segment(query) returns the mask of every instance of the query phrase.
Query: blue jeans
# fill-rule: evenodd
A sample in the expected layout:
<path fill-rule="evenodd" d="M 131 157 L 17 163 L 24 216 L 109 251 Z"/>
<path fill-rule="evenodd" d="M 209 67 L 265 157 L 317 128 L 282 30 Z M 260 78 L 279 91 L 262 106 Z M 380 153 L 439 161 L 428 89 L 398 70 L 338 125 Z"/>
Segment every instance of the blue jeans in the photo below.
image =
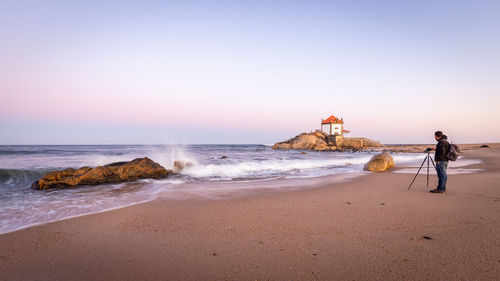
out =
<path fill-rule="evenodd" d="M 436 170 L 438 177 L 438 185 L 436 189 L 445 191 L 446 189 L 447 175 L 446 170 L 448 165 L 448 161 L 441 161 L 438 163 L 436 163 Z"/>

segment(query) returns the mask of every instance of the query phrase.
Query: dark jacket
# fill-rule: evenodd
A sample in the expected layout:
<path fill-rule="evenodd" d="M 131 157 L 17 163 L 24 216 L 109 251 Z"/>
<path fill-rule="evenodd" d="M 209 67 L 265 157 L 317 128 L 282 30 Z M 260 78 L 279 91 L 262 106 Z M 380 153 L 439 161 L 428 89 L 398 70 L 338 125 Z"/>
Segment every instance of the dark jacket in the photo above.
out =
<path fill-rule="evenodd" d="M 442 139 L 441 137 L 436 145 L 435 157 L 435 161 L 448 161 L 447 154 L 450 145 L 447 140 L 447 136 L 443 134 Z"/>

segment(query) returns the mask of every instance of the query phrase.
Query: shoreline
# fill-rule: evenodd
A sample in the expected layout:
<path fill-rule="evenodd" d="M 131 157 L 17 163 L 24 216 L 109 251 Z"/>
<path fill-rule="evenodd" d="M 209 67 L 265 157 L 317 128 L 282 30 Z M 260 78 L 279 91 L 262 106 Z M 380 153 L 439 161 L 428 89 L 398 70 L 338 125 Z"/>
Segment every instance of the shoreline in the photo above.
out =
<path fill-rule="evenodd" d="M 191 199 L 225 200 L 244 197 L 261 196 L 266 196 L 273 193 L 290 192 L 305 189 L 314 189 L 336 184 L 340 184 L 354 181 L 358 178 L 372 173 L 361 170 L 356 172 L 345 172 L 334 174 L 308 177 L 286 178 L 273 178 L 237 181 L 224 181 L 188 183 L 183 183 L 181 189 L 162 191 L 160 195 L 156 195 L 155 197 L 106 208 L 101 210 L 71 215 L 66 217 L 50 219 L 46 221 L 33 223 L 0 233 L 0 235 L 6 234 L 29 228 L 88 215 L 92 215 L 115 210 L 149 202 L 160 199 L 184 200 Z M 413 166 L 403 165 L 394 167 L 388 173 L 399 173 L 414 174 Z M 203 189 L 198 189 L 199 186 L 203 186 Z M 432 170 L 430 174 L 436 174 Z M 392 152 L 397 154 L 400 152 Z"/>
<path fill-rule="evenodd" d="M 485 169 L 479 173 L 451 175 L 449 179 L 449 192 L 441 195 L 429 194 L 421 176 L 409 192 L 401 187 L 409 182 L 408 174 L 398 174 L 391 171 L 359 177 L 352 181 L 284 192 L 259 191 L 249 196 L 219 200 L 207 199 L 174 199 L 162 198 L 114 210 L 91 214 L 31 227 L 0 235 L 0 248 L 5 249 L 0 256 L 1 269 L 7 279 L 61 280 L 71 278 L 80 280 L 153 279 L 241 279 L 339 279 L 422 280 L 492 279 L 500 273 L 499 247 L 500 227 L 500 193 L 495 184 L 500 178 L 500 151 L 496 148 L 485 150 L 463 152 L 469 158 L 480 158 L 484 163 L 472 165 Z M 442 213 L 439 218 L 432 215 L 439 209 Z M 438 267 L 441 256 L 446 264 Z M 430 182 L 436 183 L 435 175 Z M 428 235 L 432 240 L 422 239 Z"/>
<path fill-rule="evenodd" d="M 27 225 L 11 231 L 0 233 L 0 237 L 3 235 L 12 233 L 33 227 L 42 226 L 84 216 L 93 215 L 117 210 L 151 202 L 157 200 L 172 200 L 176 201 L 187 200 L 228 200 L 240 198 L 260 196 L 264 197 L 276 193 L 291 192 L 308 189 L 322 188 L 328 185 L 335 185 L 354 181 L 357 178 L 369 175 L 363 171 L 358 173 L 348 173 L 329 175 L 307 178 L 274 179 L 254 180 L 234 182 L 205 182 L 202 184 L 213 186 L 210 188 L 218 187 L 217 192 L 212 189 L 203 190 L 211 195 L 203 195 L 199 193 L 194 194 L 193 189 L 164 191 L 156 197 L 123 205 L 88 213 L 79 214 L 43 222 Z M 242 189 L 232 189 L 226 190 L 220 187 L 225 185 L 231 187 L 239 186 Z M 185 185 L 195 187 L 201 185 L 201 183 L 185 183 Z"/>
<path fill-rule="evenodd" d="M 183 183 L 187 186 L 195 187 L 200 185 L 211 186 L 203 192 L 210 193 L 203 195 L 199 193 L 195 194 L 191 189 L 183 190 L 176 190 L 164 191 L 158 196 L 140 201 L 96 211 L 88 213 L 79 214 L 43 222 L 28 225 L 6 232 L 0 233 L 0 236 L 22 230 L 37 226 L 42 226 L 48 224 L 89 215 L 99 214 L 150 202 L 157 200 L 226 200 L 248 197 L 265 197 L 276 193 L 291 192 L 328 187 L 334 186 L 355 181 L 361 177 L 370 175 L 372 172 L 360 171 L 353 173 L 354 172 L 319 176 L 315 177 L 293 178 L 272 178 L 268 179 L 228 182 Z M 405 166 L 396 166 L 385 172 L 389 173 L 415 174 L 415 167 Z M 224 190 L 221 186 L 237 187 L 237 189 Z M 467 168 L 478 164 L 473 163 L 463 166 L 459 168 Z M 471 169 L 471 173 L 476 173 L 482 171 L 482 169 Z M 433 169 L 430 174 L 435 176 L 435 172 Z M 448 174 L 454 174 L 449 172 Z"/>

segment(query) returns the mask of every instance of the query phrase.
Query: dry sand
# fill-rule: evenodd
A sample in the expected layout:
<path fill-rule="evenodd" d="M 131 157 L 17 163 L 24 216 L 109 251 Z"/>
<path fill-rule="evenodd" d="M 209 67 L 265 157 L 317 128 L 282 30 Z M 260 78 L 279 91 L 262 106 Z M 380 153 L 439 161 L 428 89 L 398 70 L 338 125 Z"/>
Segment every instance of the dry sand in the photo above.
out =
<path fill-rule="evenodd" d="M 464 153 L 466 157 L 482 159 L 484 163 L 471 168 L 485 169 L 480 173 L 449 175 L 447 194 L 432 194 L 427 191 L 436 184 L 437 179 L 433 175 L 430 188 L 425 187 L 425 176 L 419 177 L 410 191 L 406 189 L 413 175 L 388 172 L 364 176 L 353 182 L 327 185 L 323 187 L 289 192 L 277 192 L 223 200 L 193 199 L 178 200 L 160 199 L 148 203 L 29 228 L 0 236 L 0 280 L 500 280 L 500 150 L 497 144 L 489 148 L 468 150 Z"/>

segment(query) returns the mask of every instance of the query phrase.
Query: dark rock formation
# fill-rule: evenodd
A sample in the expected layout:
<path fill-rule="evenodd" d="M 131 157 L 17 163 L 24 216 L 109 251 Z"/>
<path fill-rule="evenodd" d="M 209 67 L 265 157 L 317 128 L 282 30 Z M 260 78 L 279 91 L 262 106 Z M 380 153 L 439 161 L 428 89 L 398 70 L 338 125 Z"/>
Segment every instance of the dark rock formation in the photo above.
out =
<path fill-rule="evenodd" d="M 139 158 L 126 162 L 118 162 L 93 168 L 87 167 L 76 169 L 69 168 L 64 170 L 58 170 L 49 172 L 40 179 L 32 184 L 32 188 L 37 189 L 59 188 L 63 187 L 83 185 L 94 185 L 106 183 L 110 183 L 131 181 L 139 179 L 152 178 L 162 178 L 173 172 L 171 170 L 167 170 L 157 163 L 146 157 L 144 158 Z"/>

